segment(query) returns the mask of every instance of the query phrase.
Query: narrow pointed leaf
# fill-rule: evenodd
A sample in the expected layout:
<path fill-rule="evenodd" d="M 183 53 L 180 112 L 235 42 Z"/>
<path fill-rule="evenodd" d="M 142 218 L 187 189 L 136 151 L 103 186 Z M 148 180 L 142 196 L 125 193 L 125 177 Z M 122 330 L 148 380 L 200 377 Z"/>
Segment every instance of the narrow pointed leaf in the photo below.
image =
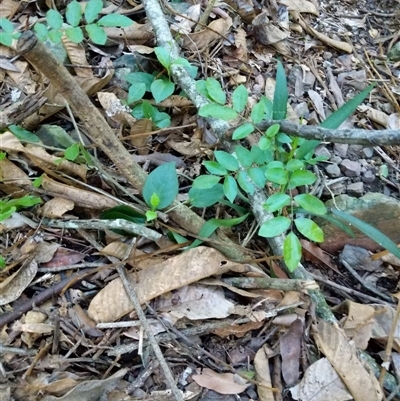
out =
<path fill-rule="evenodd" d="M 293 272 L 298 266 L 300 262 L 301 258 L 301 248 L 302 250 L 301 244 L 297 236 L 291 231 L 287 236 L 284 242 L 283 249 L 284 262 L 290 271 Z"/>

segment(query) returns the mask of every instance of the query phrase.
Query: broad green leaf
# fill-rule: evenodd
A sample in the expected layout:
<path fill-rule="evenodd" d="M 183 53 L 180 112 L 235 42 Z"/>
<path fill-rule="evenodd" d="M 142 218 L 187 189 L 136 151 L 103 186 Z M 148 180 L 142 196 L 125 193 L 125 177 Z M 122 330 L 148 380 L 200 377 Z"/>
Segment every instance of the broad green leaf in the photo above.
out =
<path fill-rule="evenodd" d="M 48 24 L 49 27 L 57 30 L 61 28 L 63 23 L 63 19 L 60 13 L 57 11 L 53 9 L 51 9 L 47 11 L 46 16 L 46 20 Z"/>
<path fill-rule="evenodd" d="M 250 123 L 244 123 L 235 129 L 232 135 L 232 139 L 235 140 L 239 140 L 245 138 L 255 130 L 255 127 Z"/>
<path fill-rule="evenodd" d="M 141 224 L 145 224 L 146 220 L 145 216 L 141 213 L 138 212 L 130 207 L 124 205 L 120 205 L 113 208 L 107 210 L 100 214 L 100 218 L 103 219 L 108 220 L 123 219 L 134 223 Z"/>
<path fill-rule="evenodd" d="M 335 129 L 339 127 L 346 119 L 352 115 L 357 108 L 365 99 L 371 91 L 375 86 L 375 84 L 371 84 L 365 89 L 334 112 L 325 120 L 320 124 L 321 127 L 326 128 Z"/>
<path fill-rule="evenodd" d="M 97 24 L 90 24 L 85 26 L 85 28 L 91 41 L 96 44 L 103 45 L 107 42 L 107 36 L 103 28 Z"/>
<path fill-rule="evenodd" d="M 289 195 L 282 193 L 276 193 L 269 197 L 266 202 L 263 206 L 263 208 L 269 212 L 273 213 L 274 212 L 280 210 L 284 207 L 290 205 L 291 201 L 291 197 Z"/>
<path fill-rule="evenodd" d="M 268 164 L 268 169 L 273 168 L 285 168 L 285 166 L 283 162 L 278 160 L 274 160 L 269 163 Z"/>
<path fill-rule="evenodd" d="M 260 149 L 260 147 L 254 144 L 251 148 L 251 152 L 253 156 L 252 155 L 255 164 L 259 165 L 259 166 L 272 161 L 273 160 L 273 156 L 271 152 Z"/>
<path fill-rule="evenodd" d="M 0 257 L 0 269 L 4 269 L 6 267 L 6 263 L 4 258 L 1 256 Z"/>
<path fill-rule="evenodd" d="M 154 193 L 159 197 L 160 201 L 157 209 L 164 209 L 172 203 L 177 196 L 179 188 L 178 179 L 175 167 L 175 163 L 171 162 L 172 163 L 166 163 L 158 167 L 149 174 L 145 182 L 143 189 L 143 197 L 147 205 L 151 208 L 151 198 Z"/>
<path fill-rule="evenodd" d="M 228 174 L 228 172 L 220 163 L 213 161 L 206 161 L 202 163 L 211 174 L 220 175 L 224 175 Z"/>
<path fill-rule="evenodd" d="M 13 199 L 6 202 L 6 206 L 26 207 L 30 207 L 40 203 L 42 202 L 41 198 L 34 196 L 33 196 L 28 195 L 21 198 Z"/>
<path fill-rule="evenodd" d="M 12 34 L 14 30 L 14 26 L 12 22 L 6 18 L 5 17 L 1 17 L 3 18 L 0 18 L 0 29 L 1 27 L 3 31 L 9 34 Z"/>
<path fill-rule="evenodd" d="M 294 196 L 294 199 L 297 204 L 306 210 L 318 215 L 326 214 L 327 213 L 327 209 L 322 201 L 316 197 L 312 195 L 308 194 L 302 194 Z"/>
<path fill-rule="evenodd" d="M 139 100 L 143 98 L 143 97 L 146 92 L 146 85 L 143 83 L 137 83 L 129 87 L 127 103 L 130 104 Z"/>
<path fill-rule="evenodd" d="M 237 159 L 235 157 L 228 153 L 224 151 L 216 151 L 215 150 L 214 155 L 217 161 L 225 168 L 230 171 L 237 171 L 239 168 L 239 163 Z"/>
<path fill-rule="evenodd" d="M 157 217 L 157 213 L 155 211 L 149 210 L 150 211 L 146 211 L 145 215 L 146 217 L 146 221 L 149 222 L 156 219 Z"/>
<path fill-rule="evenodd" d="M 280 167 L 275 167 L 277 168 L 268 168 L 268 169 L 265 173 L 267 180 L 280 185 L 284 185 L 287 184 L 288 180 L 288 172 L 284 169 Z"/>
<path fill-rule="evenodd" d="M 22 142 L 30 142 L 37 143 L 41 141 L 39 137 L 31 132 L 26 130 L 20 126 L 16 125 L 12 125 L 8 126 L 9 131 L 11 131 L 17 139 L 18 139 Z M 1 134 L 0 136 L 0 141 L 1 139 Z"/>
<path fill-rule="evenodd" d="M 289 160 L 286 165 L 286 169 L 289 171 L 294 171 L 303 169 L 305 167 L 303 162 L 301 160 L 293 159 L 291 160 Z"/>
<path fill-rule="evenodd" d="M 246 172 L 241 170 L 238 174 L 237 177 L 237 181 L 240 187 L 247 193 L 251 195 L 254 193 L 255 188 L 250 178 Z"/>
<path fill-rule="evenodd" d="M 222 184 L 219 183 L 208 189 L 207 190 L 195 188 L 192 187 L 189 191 L 188 196 L 189 194 L 189 200 L 192 205 L 200 208 L 209 207 L 219 202 L 224 196 L 224 192 Z"/>
<path fill-rule="evenodd" d="M 221 177 L 212 175 L 201 175 L 194 180 L 192 184 L 192 188 L 194 188 L 203 190 L 207 190 L 213 187 L 214 186 L 220 181 Z"/>
<path fill-rule="evenodd" d="M 289 185 L 288 188 L 291 189 L 301 186 L 305 185 L 309 185 L 313 184 L 316 180 L 316 175 L 310 171 L 306 170 L 298 170 L 291 173 L 289 181 Z"/>
<path fill-rule="evenodd" d="M 247 170 L 248 175 L 249 175 L 252 180 L 259 188 L 263 188 L 264 187 L 266 182 L 266 178 L 264 173 L 262 169 L 258 167 L 252 167 Z"/>
<path fill-rule="evenodd" d="M 86 3 L 86 4 L 84 12 L 84 16 L 87 23 L 90 24 L 96 19 L 98 15 L 101 11 L 103 7 L 103 1 L 101 0 L 91 0 Z"/>
<path fill-rule="evenodd" d="M 128 82 L 133 85 L 135 85 L 139 83 L 141 83 L 145 84 L 146 90 L 150 92 L 151 84 L 154 82 L 155 78 L 154 76 L 148 73 L 142 72 L 134 72 L 129 74 L 128 74 L 125 79 Z"/>
<path fill-rule="evenodd" d="M 33 28 L 33 29 L 37 35 L 40 41 L 45 41 L 48 37 L 48 29 L 46 26 L 46 25 L 40 23 L 36 23 Z M 0 40 L 1 42 L 1 38 Z"/>
<path fill-rule="evenodd" d="M 287 108 L 288 95 L 287 82 L 285 72 L 282 64 L 278 59 L 277 64 L 276 84 L 275 88 L 273 104 L 273 120 L 283 120 L 286 118 Z"/>
<path fill-rule="evenodd" d="M 83 41 L 84 37 L 82 30 L 80 27 L 70 27 L 72 28 L 68 28 L 64 31 L 68 39 L 75 43 L 80 43 Z M 102 43 L 96 42 L 94 41 L 90 32 L 90 25 L 87 25 L 85 28 L 88 33 L 89 37 L 93 42 L 94 43 L 100 44 L 104 44 L 106 42 Z"/>
<path fill-rule="evenodd" d="M 7 155 L 5 152 L 0 152 L 0 161 L 5 159 Z"/>
<path fill-rule="evenodd" d="M 237 112 L 231 108 L 230 107 L 222 106 L 216 103 L 210 103 L 201 107 L 199 111 L 199 115 L 203 117 L 207 117 L 218 118 L 227 121 L 232 120 L 237 118 L 238 116 Z"/>
<path fill-rule="evenodd" d="M 60 43 L 61 41 L 62 35 L 62 31 L 60 30 L 50 30 L 48 33 L 48 38 L 54 43 Z"/>
<path fill-rule="evenodd" d="M 170 70 L 171 62 L 171 57 L 169 52 L 165 48 L 161 47 L 155 47 L 154 49 L 156 56 L 158 60 L 164 68 L 168 71 Z"/>
<path fill-rule="evenodd" d="M 323 242 L 324 240 L 324 236 L 323 232 L 319 226 L 313 221 L 311 219 L 305 218 L 296 218 L 294 221 L 296 227 L 301 234 L 312 241 L 319 242 Z"/>
<path fill-rule="evenodd" d="M 291 224 L 291 220 L 284 216 L 279 216 L 273 218 L 262 224 L 259 230 L 258 235 L 263 237 L 270 238 L 278 236 L 282 234 L 287 231 Z"/>
<path fill-rule="evenodd" d="M 248 92 L 246 88 L 242 85 L 239 85 L 234 91 L 232 95 L 232 102 L 234 110 L 238 112 L 239 113 L 243 112 L 247 104 L 248 100 Z"/>
<path fill-rule="evenodd" d="M 5 46 L 10 47 L 12 44 L 13 39 L 11 34 L 10 34 L 6 32 L 0 32 L 0 44 L 4 45 Z"/>
<path fill-rule="evenodd" d="M 283 247 L 283 251 L 284 261 L 289 270 L 289 271 L 293 272 L 298 266 L 300 262 L 301 258 L 301 251 L 302 247 L 300 242 L 296 235 L 291 231 L 287 236 L 284 242 Z"/>
<path fill-rule="evenodd" d="M 254 105 L 251 111 L 250 116 L 251 119 L 254 124 L 259 124 L 262 120 L 263 122 L 264 118 L 266 111 L 266 107 L 265 103 L 261 98 L 260 101 L 258 103 Z"/>
<path fill-rule="evenodd" d="M 151 85 L 151 92 L 156 102 L 156 103 L 160 103 L 171 95 L 172 95 L 175 89 L 175 84 L 172 82 L 168 80 L 160 79 L 156 79 Z"/>
<path fill-rule="evenodd" d="M 206 88 L 206 84 L 205 80 L 197 80 L 196 83 L 196 89 L 199 93 L 207 98 L 209 98 L 208 93 Z"/>
<path fill-rule="evenodd" d="M 312 155 L 312 154 L 314 150 L 320 143 L 320 141 L 316 140 L 304 140 L 298 148 L 295 153 L 296 160 L 297 159 L 302 160 L 306 158 L 307 155 Z"/>
<path fill-rule="evenodd" d="M 336 209 L 332 209 L 332 214 L 338 217 L 351 225 L 372 239 L 384 248 L 386 249 L 399 259 L 400 257 L 400 250 L 394 242 L 388 237 L 380 231 L 374 227 L 367 223 L 359 219 L 354 216 Z"/>
<path fill-rule="evenodd" d="M 272 143 L 270 139 L 266 137 L 262 136 L 259 141 L 258 145 L 261 150 L 267 150 L 271 147 Z"/>
<path fill-rule="evenodd" d="M 97 21 L 97 24 L 101 26 L 110 27 L 128 27 L 133 24 L 133 21 L 129 18 L 123 15 L 115 13 L 105 15 Z"/>
<path fill-rule="evenodd" d="M 220 83 L 214 78 L 211 77 L 206 79 L 205 84 L 209 97 L 214 101 L 219 104 L 224 105 L 226 102 L 226 95 L 222 88 Z"/>
<path fill-rule="evenodd" d="M 11 216 L 16 210 L 16 207 L 11 207 L 9 208 L 0 208 L 0 222 L 5 220 Z"/>
<path fill-rule="evenodd" d="M 178 244 L 182 244 L 187 242 L 190 241 L 181 235 L 173 231 L 168 231 L 167 235 L 168 237 L 171 241 L 175 241 Z"/>
<path fill-rule="evenodd" d="M 247 149 L 244 147 L 240 145 L 239 145 L 235 147 L 235 150 L 236 156 L 241 166 L 248 168 L 252 165 L 253 161 L 252 153 Z"/>
<path fill-rule="evenodd" d="M 231 176 L 226 176 L 224 180 L 223 186 L 223 190 L 226 197 L 231 203 L 233 203 L 238 193 L 238 186 L 236 180 Z"/>
<path fill-rule="evenodd" d="M 269 138 L 271 138 L 275 136 L 279 133 L 280 127 L 280 125 L 278 124 L 274 124 L 268 128 L 265 133 L 265 135 Z"/>
<path fill-rule="evenodd" d="M 66 14 L 65 14 L 68 24 L 72 26 L 73 27 L 77 27 L 79 24 L 83 15 L 81 5 L 75 0 L 74 0 L 68 4 L 66 8 Z"/>
<path fill-rule="evenodd" d="M 276 140 L 281 144 L 288 144 L 293 142 L 292 138 L 286 134 L 281 132 L 279 132 L 276 136 Z"/>
<path fill-rule="evenodd" d="M 80 150 L 80 145 L 79 143 L 75 143 L 66 149 L 64 153 L 64 157 L 68 160 L 73 161 L 78 157 Z"/>

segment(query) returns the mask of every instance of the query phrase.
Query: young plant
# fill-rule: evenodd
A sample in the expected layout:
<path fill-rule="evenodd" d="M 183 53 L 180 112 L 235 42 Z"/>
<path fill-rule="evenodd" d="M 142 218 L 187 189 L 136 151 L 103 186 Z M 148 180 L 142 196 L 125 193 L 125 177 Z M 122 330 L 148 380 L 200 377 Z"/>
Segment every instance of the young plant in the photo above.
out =
<path fill-rule="evenodd" d="M 14 199 L 4 200 L 0 200 L 0 222 L 5 220 L 10 217 L 13 213 L 22 208 L 27 208 L 33 206 L 42 202 L 40 198 L 38 197 L 26 195 L 26 196 L 20 198 Z"/>
<path fill-rule="evenodd" d="M 6 18 L 2 17 L 1 19 L 0 17 L 0 44 L 4 45 L 5 46 L 10 47 L 12 44 L 13 39 L 17 39 L 20 35 L 19 33 L 15 32 L 14 31 L 14 26 L 12 22 L 11 22 Z"/>
<path fill-rule="evenodd" d="M 123 15 L 115 13 L 111 13 L 99 18 L 99 14 L 103 7 L 103 0 L 90 0 L 86 3 L 80 2 L 74 0 L 67 5 L 65 13 L 66 25 L 64 22 L 64 18 L 62 14 L 56 10 L 50 9 L 46 14 L 46 19 L 47 25 L 40 23 L 35 23 L 34 30 L 40 39 L 44 41 L 48 39 L 55 43 L 60 43 L 63 32 L 73 43 L 81 43 L 84 39 L 84 32 L 81 26 L 83 26 L 87 35 L 94 44 L 105 45 L 107 37 L 104 27 L 127 27 L 133 24 L 132 20 Z M 81 7 L 85 4 L 85 8 Z"/>

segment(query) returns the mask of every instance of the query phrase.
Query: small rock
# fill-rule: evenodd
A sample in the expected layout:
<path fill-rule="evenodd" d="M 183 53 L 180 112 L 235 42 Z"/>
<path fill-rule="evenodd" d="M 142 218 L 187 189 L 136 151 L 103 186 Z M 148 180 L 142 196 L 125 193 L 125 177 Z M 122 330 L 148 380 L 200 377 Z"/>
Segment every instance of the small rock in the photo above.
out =
<path fill-rule="evenodd" d="M 348 159 L 345 159 L 341 162 L 340 167 L 342 172 L 348 177 L 353 177 L 360 176 L 360 169 L 361 167 L 359 163 Z"/>
<path fill-rule="evenodd" d="M 334 155 L 332 157 L 331 155 L 330 161 L 333 163 L 335 163 L 339 165 L 342 161 L 343 159 L 341 157 Z"/>
<path fill-rule="evenodd" d="M 348 195 L 358 197 L 362 196 L 364 192 L 364 186 L 363 182 L 358 182 L 350 184 L 347 187 L 347 191 Z"/>
<path fill-rule="evenodd" d="M 327 174 L 330 178 L 336 178 L 340 176 L 341 175 L 341 171 L 338 165 L 334 163 L 335 164 L 330 164 L 325 167 L 325 170 Z"/>
<path fill-rule="evenodd" d="M 330 185 L 329 186 L 330 191 L 326 188 L 324 188 L 323 193 L 325 195 L 329 196 L 336 195 L 340 195 L 344 193 L 346 189 L 346 187 L 343 182 L 337 182 L 337 183 Z"/>
<path fill-rule="evenodd" d="M 324 145 L 320 145 L 316 147 L 314 151 L 314 155 L 318 157 L 318 156 L 322 156 L 326 157 L 326 160 L 329 160 L 331 156 L 331 154 L 329 150 Z"/>
<path fill-rule="evenodd" d="M 348 150 L 349 145 L 347 144 L 334 144 L 334 152 L 336 155 L 342 157 L 340 158 L 345 158 Z"/>
<path fill-rule="evenodd" d="M 370 158 L 372 157 L 374 152 L 373 148 L 369 147 L 363 149 L 363 153 L 366 158 Z"/>
<path fill-rule="evenodd" d="M 346 261 L 352 268 L 360 270 L 364 270 L 370 272 L 376 271 L 382 264 L 382 260 L 372 260 L 370 253 L 366 249 L 356 246 L 349 245 L 345 245 L 342 252 L 340 256 L 340 261 Z"/>
<path fill-rule="evenodd" d="M 365 183 L 370 183 L 374 181 L 375 181 L 376 176 L 375 175 L 371 170 L 367 170 L 363 175 L 362 177 L 362 181 Z"/>

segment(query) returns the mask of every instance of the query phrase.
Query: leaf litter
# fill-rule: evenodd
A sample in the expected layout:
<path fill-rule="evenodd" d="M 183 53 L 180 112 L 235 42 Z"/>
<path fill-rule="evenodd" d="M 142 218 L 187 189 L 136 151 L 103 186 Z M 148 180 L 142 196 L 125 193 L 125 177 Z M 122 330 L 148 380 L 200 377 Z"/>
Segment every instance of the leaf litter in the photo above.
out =
<path fill-rule="evenodd" d="M 0 161 L 2 199 L 29 194 L 41 196 L 43 203 L 0 223 L 3 236 L 0 246 L 7 267 L 0 270 L 0 390 L 6 400 L 54 400 L 171 399 L 159 365 L 152 366 L 151 347 L 122 284 L 113 271 L 120 259 L 130 265 L 128 277 L 149 317 L 172 371 L 182 389 L 182 397 L 223 397 L 238 393 L 244 399 L 382 400 L 382 386 L 358 356 L 360 350 L 368 352 L 393 373 L 388 361 L 395 365 L 399 353 L 398 316 L 394 303 L 381 298 L 378 304 L 362 297 L 364 291 L 337 259 L 313 243 L 303 243 L 305 260 L 314 277 L 325 279 L 324 289 L 338 317 L 344 317 L 339 326 L 326 323 L 316 316 L 307 294 L 293 285 L 278 289 L 258 284 L 272 272 L 278 277 L 285 276 L 260 238 L 253 238 L 247 246 L 248 263 L 233 262 L 215 249 L 218 239 L 182 253 L 195 231 L 189 232 L 172 219 L 161 220 L 155 228 L 163 239 L 156 242 L 143 237 L 133 241 L 127 233 L 106 228 L 74 229 L 49 227 L 43 217 L 62 221 L 98 219 L 100 212 L 122 203 L 145 210 L 137 190 L 126 186 L 127 179 L 89 142 L 85 142 L 98 166 L 89 166 L 83 161 L 61 160 L 66 146 L 51 132 L 52 143 L 18 136 L 10 129 L 1 134 L 0 149 L 9 156 Z M 250 104 L 263 95 L 273 98 L 275 66 L 271 61 L 279 54 L 283 56 L 291 93 L 288 117 L 317 125 L 328 114 L 366 87 L 370 79 L 383 82 L 345 126 L 399 128 L 400 110 L 396 96 L 399 92 L 398 64 L 385 61 L 380 45 L 390 51 L 398 24 L 398 2 L 385 1 L 377 7 L 371 0 L 354 5 L 342 1 L 316 6 L 312 1 L 271 3 L 259 13 L 251 2 L 227 2 L 237 14 L 215 8 L 206 25 L 195 28 L 201 14 L 199 5 L 182 11 L 173 3 L 163 3 L 187 57 L 193 55 L 204 77 L 213 76 L 225 83 L 228 96 L 231 88 L 243 82 L 250 92 Z M 118 71 L 108 67 L 123 51 L 151 55 L 154 34 L 144 15 L 132 14 L 135 24 L 127 28 L 105 28 L 108 38 L 114 41 L 112 46 L 76 45 L 63 36 L 62 45 L 75 78 L 106 115 L 117 136 L 149 172 L 155 165 L 173 162 L 181 169 L 180 186 L 191 185 L 184 177 L 196 178 L 215 146 L 212 132 L 197 119 L 191 103 L 177 94 L 159 103 L 170 111 L 171 127 L 154 126 L 152 119 L 132 116 L 122 105 L 128 93 L 113 81 Z M 318 165 L 324 186 L 312 189 L 328 195 L 352 191 L 351 183 L 363 183 L 361 194 L 380 191 L 398 200 L 398 146 L 371 149 L 351 145 L 346 153 L 334 144 L 321 144 L 330 156 L 328 162 Z M 33 70 L 26 61 L 13 59 L 11 49 L 1 46 L 0 77 L 3 84 L 0 117 L 4 122 L 16 114 L 11 108 L 17 88 L 22 99 L 43 89 L 47 103 L 16 123 L 35 133 L 43 122 L 66 128 L 67 136 L 84 143 L 85 130 L 77 126 L 63 100 L 41 72 Z M 368 244 L 362 260 L 354 248 L 351 262 L 364 276 L 362 280 L 385 294 L 396 291 L 398 259 L 382 256 L 383 268 L 370 269 L 365 257 L 375 259 Z M 47 12 L 47 4 L 20 9 L 15 1 L 3 0 L 0 17 L 10 19 L 18 29 Z M 342 167 L 338 158 L 355 160 L 364 171 L 358 176 L 343 176 L 345 184 L 325 181 L 329 163 Z M 219 229 L 239 243 L 251 228 L 244 222 L 238 229 L 226 227 Z M 216 209 L 196 210 L 207 219 L 233 217 L 229 208 Z M 131 2 L 119 11 L 123 14 L 141 6 Z M 396 391 L 394 386 L 385 382 L 385 392 Z M 39 189 L 31 181 L 42 175 Z M 260 279 L 256 287 L 248 284 L 252 278 Z M 242 282 L 233 284 L 223 280 L 235 278 Z M 71 274 L 84 268 L 82 276 Z M 301 283 L 303 289 L 316 283 Z M 181 246 L 170 238 L 181 238 Z M 159 70 L 153 58 L 152 69 Z M 56 283 L 66 283 L 56 290 Z"/>

